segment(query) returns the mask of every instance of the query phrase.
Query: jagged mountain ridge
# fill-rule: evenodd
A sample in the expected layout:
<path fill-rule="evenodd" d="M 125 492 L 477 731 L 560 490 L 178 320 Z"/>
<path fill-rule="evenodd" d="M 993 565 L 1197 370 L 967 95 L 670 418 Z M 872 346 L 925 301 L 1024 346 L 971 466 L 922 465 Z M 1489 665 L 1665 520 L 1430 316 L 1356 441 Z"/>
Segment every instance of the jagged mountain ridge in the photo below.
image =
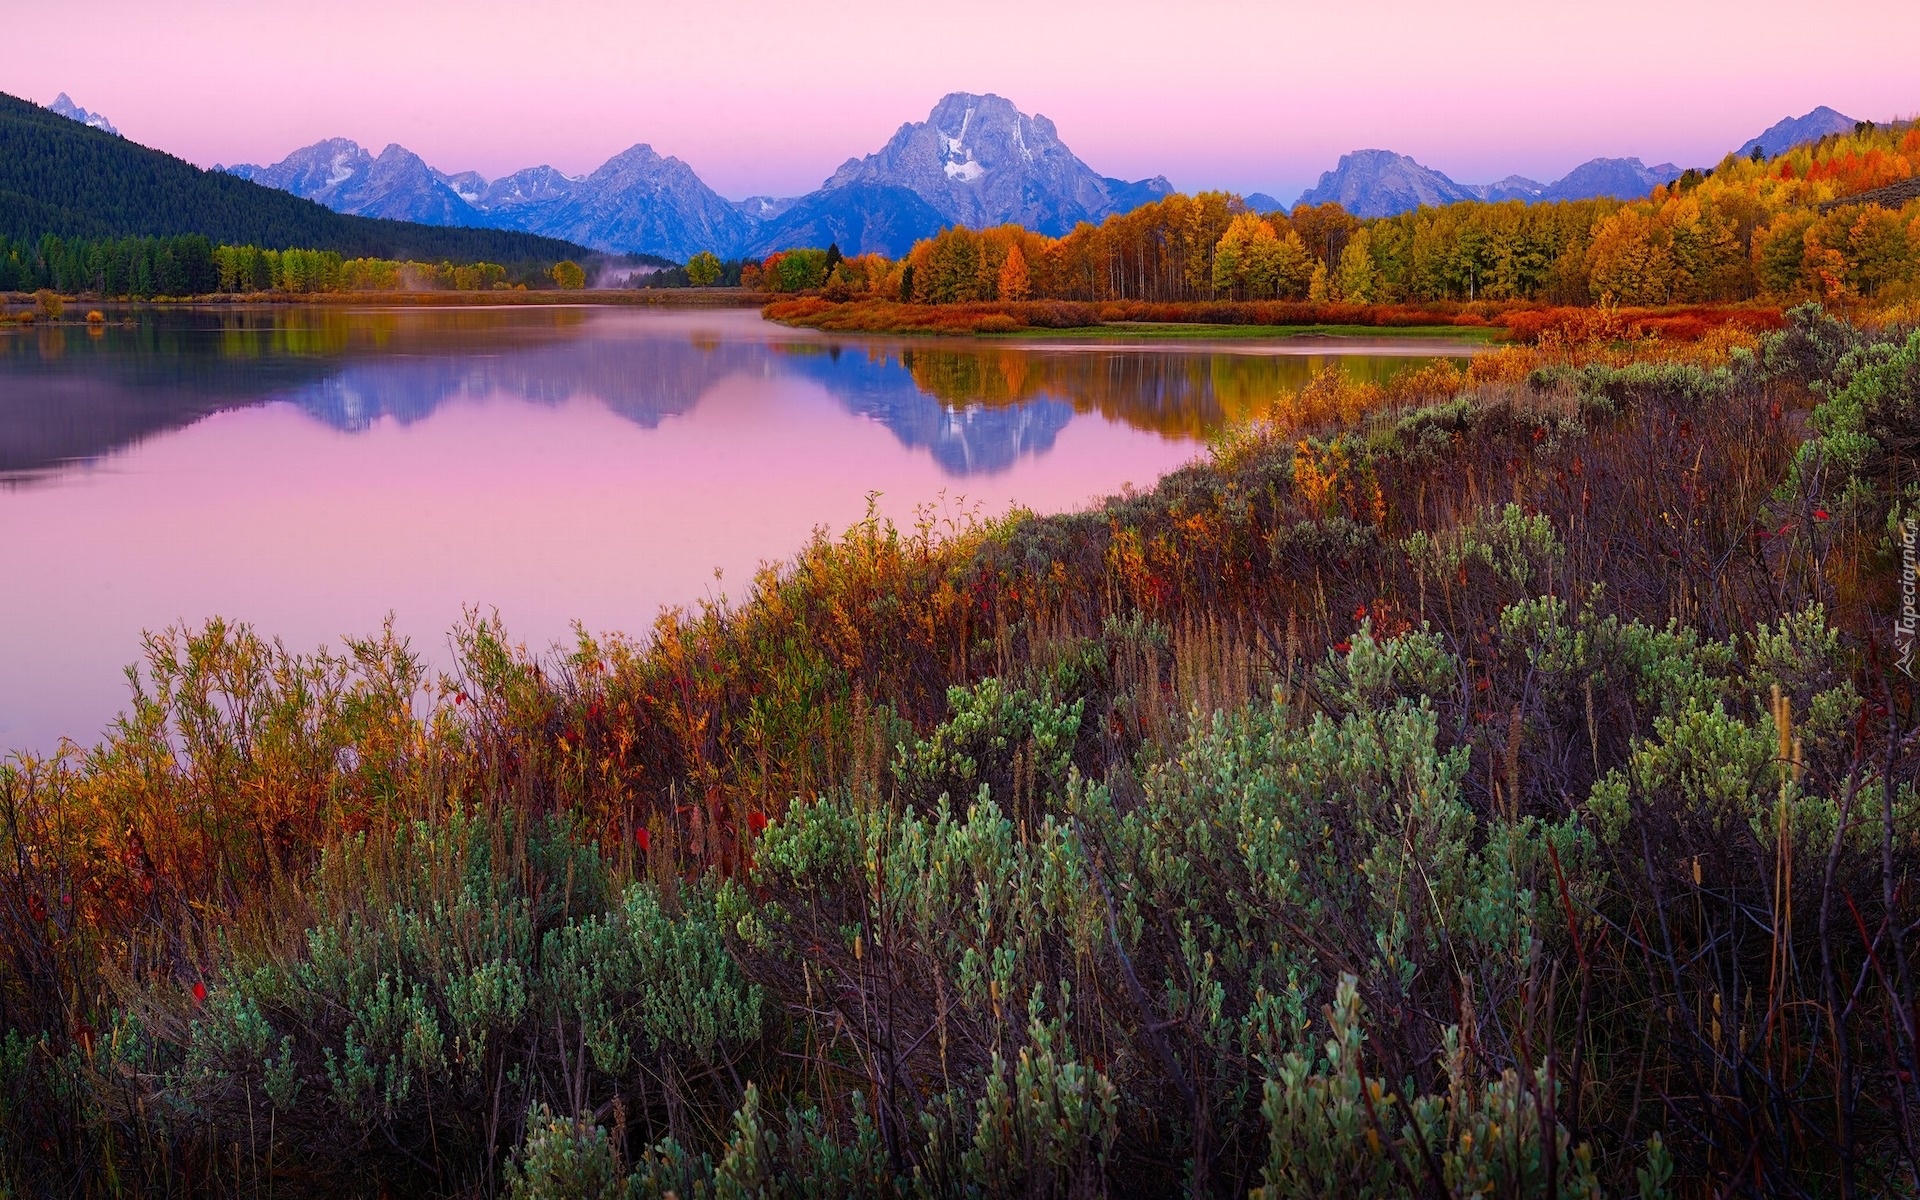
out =
<path fill-rule="evenodd" d="M 1834 134 L 1851 132 L 1857 123 L 1854 119 L 1823 105 L 1800 117 L 1783 119 L 1756 136 L 1743 143 L 1738 153 L 1748 155 L 1757 144 L 1767 156 L 1772 157 L 1787 149 Z"/>
<path fill-rule="evenodd" d="M 323 203 L 337 211 L 438 224 L 512 229 L 565 238 L 602 250 L 659 254 L 682 260 L 703 249 L 732 257 L 836 240 L 846 252 L 876 251 L 897 256 L 947 223 L 981 227 L 1012 221 L 1054 235 L 1158 199 L 1173 192 L 1164 176 L 1130 182 L 1098 174 L 1069 150 L 1052 122 L 994 94 L 951 93 L 936 104 L 925 121 L 904 123 L 880 151 L 847 160 L 812 193 L 793 197 L 754 196 L 734 202 L 717 195 L 685 162 L 637 144 L 586 176 L 570 176 L 543 164 L 490 181 L 476 172 L 446 175 L 396 144 L 373 156 L 346 138 L 316 143 L 269 167 L 241 165 L 226 170 Z M 1539 202 L 1599 197 L 1636 198 L 1682 173 L 1671 162 L 1648 167 L 1638 158 L 1591 158 L 1551 184 L 1516 175 L 1485 185 L 1463 184 L 1404 155 L 1373 148 L 1344 155 L 1297 203 L 1339 202 L 1360 217 L 1390 216 L 1416 207 L 1474 200 Z M 1825 107 L 1778 123 L 1754 140 L 1769 152 L 1853 127 L 1852 119 Z M 1247 202 L 1258 212 L 1286 207 L 1272 196 L 1256 193 Z"/>
<path fill-rule="evenodd" d="M 352 140 L 335 138 L 311 145 L 266 168 L 244 165 L 226 169 L 232 174 L 309 199 L 340 212 L 431 224 L 486 227 L 495 226 L 451 178 L 433 169 L 415 154 L 396 144 L 389 144 L 376 158 Z"/>
<path fill-rule="evenodd" d="M 1421 207 L 1433 207 L 1481 197 L 1474 191 L 1404 155 L 1381 149 L 1365 149 L 1342 155 L 1334 169 L 1322 174 L 1316 186 L 1303 193 L 1295 205 L 1316 205 L 1334 201 L 1358 217 L 1386 217 Z"/>
<path fill-rule="evenodd" d="M 1139 196 L 1151 197 L 1172 192 L 1163 177 L 1131 184 L 1097 174 L 1061 142 L 1055 125 L 1043 115 L 1027 116 L 1002 96 L 953 93 L 941 99 L 924 122 L 903 124 L 882 150 L 859 159 L 849 159 L 822 185 L 825 192 L 862 184 L 906 188 L 951 221 L 977 228 L 1012 222 L 1052 235 L 1064 234 L 1081 221 L 1096 220 Z"/>
<path fill-rule="evenodd" d="M 737 251 L 754 231 L 754 223 L 700 180 L 691 167 L 676 157 L 659 155 L 649 144 L 638 144 L 611 159 L 585 178 L 575 181 L 547 168 L 536 168 L 535 191 L 545 189 L 546 199 L 536 196 L 519 205 L 493 208 L 501 219 L 527 229 L 567 229 L 566 239 L 601 249 L 662 254 L 683 260 L 702 250 Z M 526 187 L 528 171 L 515 175 L 517 191 Z"/>
<path fill-rule="evenodd" d="M 1546 185 L 1516 174 L 1489 185 L 1462 184 L 1410 157 L 1383 150 L 1360 150 L 1342 156 L 1334 170 L 1322 174 L 1316 186 L 1302 194 L 1299 203 L 1322 203 L 1333 199 L 1362 217 L 1392 216 L 1416 207 L 1474 199 L 1497 201 L 1515 199 L 1531 202 L 1599 198 L 1632 199 L 1647 195 L 1654 187 L 1677 178 L 1682 170 L 1671 162 L 1648 167 L 1638 158 L 1595 158 L 1579 165 L 1555 182 Z M 1747 155 L 1757 144 L 1768 156 L 1834 134 L 1853 131 L 1856 120 L 1823 105 L 1798 118 L 1785 118 L 1742 144 L 1737 153 Z"/>
<path fill-rule="evenodd" d="M 756 196 L 735 203 L 715 194 L 687 164 L 641 143 L 586 176 L 568 176 L 550 166 L 531 167 L 490 182 L 478 173 L 445 174 L 396 144 L 375 157 L 348 139 L 330 139 L 304 148 L 269 166 L 242 164 L 224 170 L 347 211 L 430 223 L 509 228 L 568 238 L 600 250 L 661 254 L 682 260 L 704 249 L 727 255 L 769 252 L 830 237 L 850 253 L 874 251 L 897 255 L 948 223 L 981 227 L 1014 220 L 1051 233 L 1136 207 L 1172 192 L 1164 176 L 1130 182 L 1100 175 L 1071 153 L 1045 116 L 1027 116 L 1001 96 L 954 93 L 942 99 L 924 122 L 908 123 L 877 153 L 849 160 L 816 191 L 797 197 Z"/>
<path fill-rule="evenodd" d="M 103 113 L 90 111 L 76 104 L 67 93 L 61 92 L 47 108 L 51 112 L 112 135 L 119 136 L 119 132 Z"/>
<path fill-rule="evenodd" d="M 1519 200 L 1527 202 L 1582 199 L 1606 196 L 1627 199 L 1645 195 L 1654 187 L 1678 177 L 1682 171 L 1669 162 L 1649 169 L 1637 158 L 1596 158 L 1580 165 L 1556 182 L 1545 185 L 1517 174 L 1488 185 L 1463 184 L 1407 156 L 1384 150 L 1370 149 L 1343 154 L 1334 170 L 1323 173 L 1317 185 L 1303 193 L 1298 203 L 1319 204 L 1334 200 L 1361 218 L 1393 216 L 1423 206 L 1433 207 L 1470 200 L 1496 201 Z"/>

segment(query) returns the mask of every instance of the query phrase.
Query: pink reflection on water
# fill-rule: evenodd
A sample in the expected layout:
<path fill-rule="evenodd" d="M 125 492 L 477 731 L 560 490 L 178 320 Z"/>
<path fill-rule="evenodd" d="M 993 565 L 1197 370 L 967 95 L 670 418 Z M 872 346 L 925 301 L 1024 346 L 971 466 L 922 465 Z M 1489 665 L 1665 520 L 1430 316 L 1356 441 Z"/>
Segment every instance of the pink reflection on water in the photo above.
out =
<path fill-rule="evenodd" d="M 742 596 L 758 563 L 791 555 L 819 525 L 837 531 L 862 517 L 871 491 L 889 516 L 910 520 L 916 505 L 938 499 L 993 515 L 1019 504 L 1045 511 L 1077 507 L 1130 481 L 1144 486 L 1197 453 L 1196 445 L 1084 415 L 1073 418 L 1044 456 L 1022 455 L 1008 471 L 956 481 L 881 425 L 850 414 L 819 385 L 796 377 L 739 374 L 711 386 L 690 413 L 645 430 L 588 397 L 544 407 L 501 396 L 451 402 L 409 426 L 385 417 L 363 432 L 340 433 L 283 404 L 224 412 L 47 483 L 0 495 L 0 536 L 11 576 L 0 626 L 0 748 L 50 750 L 62 735 L 90 743 L 126 701 L 122 667 L 138 658 L 141 632 L 222 614 L 304 651 L 376 630 L 388 613 L 436 667 L 447 663 L 445 635 L 467 605 L 497 608 L 510 633 L 537 648 L 568 638 L 571 624 L 644 634 L 660 608 L 722 593 Z"/>

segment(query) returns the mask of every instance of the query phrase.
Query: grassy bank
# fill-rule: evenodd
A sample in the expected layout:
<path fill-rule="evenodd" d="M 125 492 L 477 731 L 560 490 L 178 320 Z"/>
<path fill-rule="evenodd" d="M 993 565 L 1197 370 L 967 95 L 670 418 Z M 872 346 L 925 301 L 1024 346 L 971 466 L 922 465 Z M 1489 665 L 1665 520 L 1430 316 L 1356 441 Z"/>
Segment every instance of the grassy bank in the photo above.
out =
<path fill-rule="evenodd" d="M 1719 326 L 1697 341 L 1589 334 L 1496 349 L 1371 388 L 1326 375 L 1160 486 L 1077 514 L 898 529 L 873 519 L 765 571 L 742 603 L 663 615 L 646 641 L 599 636 L 534 656 L 486 621 L 456 631 L 456 670 L 429 680 L 406 648 L 379 637 L 308 657 L 220 623 L 151 638 L 129 716 L 100 747 L 1 769 L 0 1154 L 12 1192 L 575 1196 L 814 1195 L 1872 1195 L 1912 1188 L 1916 1164 L 1914 693 L 1883 646 L 1895 584 L 1888 517 L 1914 509 L 1920 335 L 1857 329 L 1804 309 L 1777 335 Z"/>

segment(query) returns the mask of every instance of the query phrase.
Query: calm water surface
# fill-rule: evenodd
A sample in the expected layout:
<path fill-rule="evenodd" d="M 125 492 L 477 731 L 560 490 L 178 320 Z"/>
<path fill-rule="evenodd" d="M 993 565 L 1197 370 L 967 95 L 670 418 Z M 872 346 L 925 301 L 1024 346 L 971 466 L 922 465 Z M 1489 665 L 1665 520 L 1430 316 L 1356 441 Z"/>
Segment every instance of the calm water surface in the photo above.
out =
<path fill-rule="evenodd" d="M 851 338 L 785 330 L 748 311 L 651 312 L 610 309 L 365 310 L 277 309 L 142 313 L 131 326 L 0 333 L 0 749 L 51 750 L 64 735 L 89 743 L 121 709 L 143 631 L 225 615 L 306 651 L 376 629 L 387 616 L 436 664 L 446 661 L 446 632 L 470 605 L 498 611 L 512 635 L 539 649 L 569 637 L 571 626 L 644 633 L 660 607 L 741 592 L 757 564 L 791 555 L 818 526 L 838 531 L 862 517 L 872 492 L 887 515 L 908 520 L 925 503 L 949 513 L 1069 509 L 1156 478 L 1203 452 L 1203 438 L 1330 365 L 1375 380 L 1460 348 L 1427 342 L 1018 346 Z"/>

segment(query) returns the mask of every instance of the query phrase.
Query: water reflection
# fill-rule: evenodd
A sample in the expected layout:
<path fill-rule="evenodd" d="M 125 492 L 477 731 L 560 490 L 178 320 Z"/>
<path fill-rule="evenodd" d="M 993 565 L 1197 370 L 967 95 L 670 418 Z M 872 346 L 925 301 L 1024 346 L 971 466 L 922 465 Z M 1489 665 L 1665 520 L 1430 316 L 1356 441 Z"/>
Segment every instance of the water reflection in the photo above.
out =
<path fill-rule="evenodd" d="M 1050 346 L 837 339 L 767 325 L 750 312 L 664 313 L 556 308 L 361 310 L 318 307 L 140 312 L 103 329 L 47 329 L 0 334 L 0 480 L 17 484 L 52 477 L 223 410 L 277 402 L 292 404 L 335 430 L 359 433 L 382 421 L 417 423 L 452 401 L 504 396 L 549 408 L 587 398 L 646 430 L 691 411 L 719 382 L 732 377 L 782 377 L 816 384 L 849 412 L 883 424 L 904 447 L 926 450 L 946 474 L 961 477 L 1003 472 L 1024 456 L 1046 454 L 1076 412 L 1176 438 L 1201 438 L 1334 364 L 1355 377 L 1379 380 L 1431 360 L 1428 348 L 1403 344 L 1359 348 L 1363 353 L 1251 354 L 1246 346 Z"/>
<path fill-rule="evenodd" d="M 148 631 L 222 615 L 306 649 L 377 630 L 388 616 L 436 670 L 449 664 L 438 648 L 468 605 L 499 612 L 508 629 L 537 649 L 569 639 L 572 626 L 644 633 L 660 609 L 734 590 L 761 564 L 790 556 L 816 529 L 843 530 L 872 511 L 906 523 L 925 505 L 954 518 L 1066 510 L 1157 479 L 1202 452 L 1198 439 L 1335 361 L 1244 346 L 1041 346 L 828 337 L 764 324 L 755 313 L 558 309 L 356 311 L 319 308 L 146 312 L 127 325 L 0 333 L 0 544 L 18 565 L 0 594 L 0 749 L 51 749 L 63 734 L 90 740 L 125 704 L 124 668 Z M 1382 375 L 1419 361 L 1387 354 L 1340 359 L 1342 371 Z"/>

